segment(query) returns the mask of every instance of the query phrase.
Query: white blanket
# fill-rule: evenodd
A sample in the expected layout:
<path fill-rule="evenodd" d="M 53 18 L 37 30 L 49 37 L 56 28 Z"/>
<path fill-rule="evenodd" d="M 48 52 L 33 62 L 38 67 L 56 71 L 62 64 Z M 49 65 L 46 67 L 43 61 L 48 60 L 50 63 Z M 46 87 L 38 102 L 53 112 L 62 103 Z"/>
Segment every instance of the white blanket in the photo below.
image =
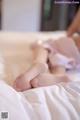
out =
<path fill-rule="evenodd" d="M 0 81 L 0 112 L 8 112 L 9 120 L 18 120 L 16 119 L 23 120 L 65 120 L 63 119 L 70 120 L 79 120 L 80 118 L 80 82 L 74 82 L 66 84 L 61 83 L 61 84 L 56 85 L 48 87 L 40 88 L 35 89 L 26 91 L 22 93 L 18 93 L 9 86 L 4 83 L 5 82 Z"/>

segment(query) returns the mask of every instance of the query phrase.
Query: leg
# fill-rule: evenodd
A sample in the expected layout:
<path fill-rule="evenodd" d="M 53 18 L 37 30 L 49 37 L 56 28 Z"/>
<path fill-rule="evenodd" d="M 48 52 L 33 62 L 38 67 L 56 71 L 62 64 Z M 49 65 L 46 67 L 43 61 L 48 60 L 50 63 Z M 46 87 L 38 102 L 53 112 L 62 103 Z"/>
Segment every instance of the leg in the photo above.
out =
<path fill-rule="evenodd" d="M 38 76 L 34 79 L 30 81 L 33 88 L 45 86 L 49 86 L 62 82 L 69 82 L 70 81 L 68 77 L 65 75 L 54 75 L 49 73 L 45 73 L 43 74 L 42 74 Z"/>
<path fill-rule="evenodd" d="M 55 66 L 55 67 L 51 69 L 51 73 L 53 74 L 60 75 L 61 73 L 61 75 L 66 73 L 66 70 L 64 66 Z"/>
<path fill-rule="evenodd" d="M 35 54 L 33 63 L 34 63 L 31 67 L 30 69 L 29 69 L 23 74 L 18 77 L 17 78 L 14 83 L 14 88 L 19 91 L 23 91 L 31 88 L 30 80 L 34 79 L 36 77 L 40 74 L 46 72 L 48 69 L 48 67 L 46 63 L 48 55 L 48 54 L 47 50 L 46 50 L 40 46 L 37 46 L 34 51 Z"/>

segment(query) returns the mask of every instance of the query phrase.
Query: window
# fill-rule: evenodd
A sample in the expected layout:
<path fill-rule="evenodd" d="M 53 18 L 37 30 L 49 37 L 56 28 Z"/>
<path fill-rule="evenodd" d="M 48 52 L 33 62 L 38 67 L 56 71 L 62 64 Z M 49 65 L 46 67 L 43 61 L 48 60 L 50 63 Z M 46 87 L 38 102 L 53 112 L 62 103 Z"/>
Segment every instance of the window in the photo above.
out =
<path fill-rule="evenodd" d="M 61 0 L 43 0 L 42 5 L 42 16 L 41 27 L 41 31 L 46 31 L 61 30 L 66 30 L 71 23 L 75 15 L 77 10 L 78 10 L 79 6 L 79 4 L 58 4 L 54 2 L 57 1 L 63 1 Z"/>

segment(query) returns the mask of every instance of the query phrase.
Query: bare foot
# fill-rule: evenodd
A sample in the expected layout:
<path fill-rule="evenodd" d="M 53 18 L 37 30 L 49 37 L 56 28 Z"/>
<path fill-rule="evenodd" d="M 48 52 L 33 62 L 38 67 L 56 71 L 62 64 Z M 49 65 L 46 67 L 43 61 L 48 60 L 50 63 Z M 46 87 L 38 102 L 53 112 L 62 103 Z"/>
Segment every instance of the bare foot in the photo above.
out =
<path fill-rule="evenodd" d="M 25 75 L 19 75 L 21 76 L 17 77 L 15 81 L 14 80 L 13 88 L 18 91 L 18 92 L 23 91 L 30 89 L 31 89 L 31 85 L 29 81 L 27 80 L 26 79 Z"/>
<path fill-rule="evenodd" d="M 68 77 L 65 75 L 55 75 L 47 73 L 43 73 L 45 74 L 42 74 L 38 76 L 34 79 L 30 81 L 31 84 L 33 88 L 44 86 L 48 86 L 56 84 L 62 82 L 69 82 L 70 81 Z"/>
<path fill-rule="evenodd" d="M 18 91 L 23 91 L 31 88 L 30 80 L 34 79 L 36 77 L 40 74 L 46 72 L 47 72 L 48 69 L 47 64 L 43 63 L 37 63 L 35 64 L 28 70 L 23 74 L 16 78 L 16 79 L 13 86 L 15 90 L 16 89 Z"/>

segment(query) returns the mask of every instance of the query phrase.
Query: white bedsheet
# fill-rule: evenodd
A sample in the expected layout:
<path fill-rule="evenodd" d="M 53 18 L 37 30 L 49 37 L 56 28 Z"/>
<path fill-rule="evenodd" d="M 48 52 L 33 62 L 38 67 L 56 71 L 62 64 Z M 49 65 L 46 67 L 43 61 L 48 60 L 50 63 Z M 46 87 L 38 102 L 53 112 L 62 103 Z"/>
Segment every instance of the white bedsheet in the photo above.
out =
<path fill-rule="evenodd" d="M 70 120 L 79 120 L 80 118 L 80 82 L 77 81 L 77 82 L 68 83 L 67 85 L 62 83 L 57 85 L 41 88 L 39 88 L 31 90 L 26 91 L 22 93 L 18 93 L 9 86 L 1 81 L 0 82 L 0 112 L 8 112 L 9 118 L 9 120 L 44 120 L 65 120 L 63 119 Z M 1 120 L 1 117 L 0 119 Z"/>
<path fill-rule="evenodd" d="M 80 120 L 80 70 L 76 70 L 75 72 L 74 70 L 72 71 L 67 73 L 68 75 L 72 81 L 71 83 L 65 84 L 62 83 L 55 85 L 47 87 L 39 88 L 34 89 L 26 91 L 21 93 L 21 92 L 18 93 L 4 82 L 2 81 L 0 81 L 0 117 L 1 117 L 1 111 L 2 112 L 8 112 L 9 117 L 8 120 Z M 30 56 L 26 55 L 28 56 L 25 55 L 29 52 L 31 56 L 31 53 L 26 49 L 27 42 L 32 42 L 30 41 L 25 41 L 33 39 L 33 41 L 37 39 L 45 39 L 54 37 L 55 38 L 59 37 L 60 34 L 58 33 L 51 33 L 51 35 L 47 34 L 43 35 L 38 33 L 33 35 L 34 34 L 28 34 L 30 35 L 22 34 L 4 33 L 0 33 L 0 51 L 5 59 L 6 73 L 7 76 L 5 78 L 6 81 L 6 78 L 10 85 L 11 84 L 14 78 L 19 74 L 24 71 L 25 71 L 27 64 L 26 65 L 27 58 Z M 28 60 L 29 62 L 31 61 L 29 60 Z M 1 120 L 3 119 L 1 118 L 0 119 Z M 11 40 L 12 38 L 12 42 Z"/>

